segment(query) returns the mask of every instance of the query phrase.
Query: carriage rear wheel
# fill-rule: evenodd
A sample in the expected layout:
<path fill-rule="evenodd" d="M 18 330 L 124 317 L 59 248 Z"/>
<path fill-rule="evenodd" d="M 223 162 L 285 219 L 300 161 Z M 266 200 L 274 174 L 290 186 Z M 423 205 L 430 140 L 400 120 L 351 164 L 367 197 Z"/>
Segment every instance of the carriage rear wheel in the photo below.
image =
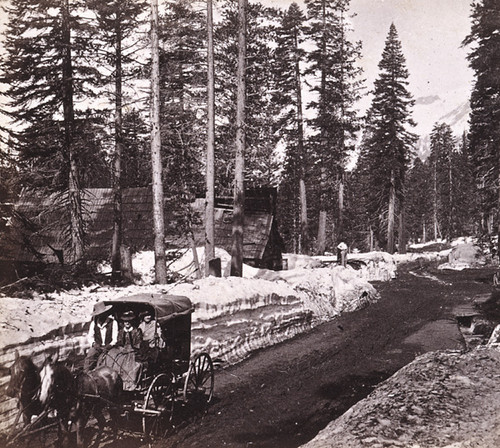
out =
<path fill-rule="evenodd" d="M 144 435 L 148 437 L 164 437 L 172 427 L 175 399 L 175 394 L 174 379 L 172 374 L 162 373 L 155 377 L 149 387 L 144 400 L 142 424 Z"/>
<path fill-rule="evenodd" d="M 214 383 L 214 374 L 213 363 L 210 357 L 207 353 L 199 353 L 191 362 L 185 381 L 183 391 L 184 400 L 186 401 L 203 405 L 209 404 L 213 397 Z"/>

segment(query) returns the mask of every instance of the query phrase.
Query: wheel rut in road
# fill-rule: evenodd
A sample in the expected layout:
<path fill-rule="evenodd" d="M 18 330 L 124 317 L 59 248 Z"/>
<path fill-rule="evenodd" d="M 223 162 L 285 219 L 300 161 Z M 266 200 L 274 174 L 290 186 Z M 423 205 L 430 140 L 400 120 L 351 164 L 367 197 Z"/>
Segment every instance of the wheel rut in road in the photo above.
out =
<path fill-rule="evenodd" d="M 288 341 L 260 350 L 241 363 L 216 372 L 214 401 L 205 414 L 187 414 L 170 437 L 153 445 L 160 448 L 223 447 L 237 447 L 288 448 L 297 447 L 313 438 L 319 431 L 372 391 L 376 385 L 424 352 L 445 349 L 461 349 L 465 346 L 452 312 L 457 306 L 470 304 L 475 296 L 491 292 L 491 272 L 487 270 L 444 272 L 412 269 L 418 276 L 402 270 L 394 281 L 374 284 L 382 296 L 379 301 L 363 309 L 342 315 Z M 124 448 L 127 444 L 114 442 L 109 445 Z"/>

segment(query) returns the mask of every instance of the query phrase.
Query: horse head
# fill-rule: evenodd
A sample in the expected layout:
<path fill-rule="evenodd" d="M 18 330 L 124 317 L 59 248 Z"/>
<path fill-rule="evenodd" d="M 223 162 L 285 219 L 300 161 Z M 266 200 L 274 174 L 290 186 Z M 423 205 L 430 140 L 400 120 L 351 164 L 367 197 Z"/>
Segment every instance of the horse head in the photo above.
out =
<path fill-rule="evenodd" d="M 48 356 L 44 361 L 43 365 L 40 372 L 40 377 L 41 381 L 40 388 L 39 399 L 42 405 L 46 406 L 52 394 L 54 388 L 55 378 L 55 369 L 54 362 L 51 356 Z"/>
<path fill-rule="evenodd" d="M 15 359 L 14 363 L 10 368 L 10 380 L 6 391 L 8 396 L 22 398 L 33 398 L 40 386 L 40 378 L 36 367 L 30 358 L 24 356 L 20 356 L 17 350 L 15 352 Z"/>

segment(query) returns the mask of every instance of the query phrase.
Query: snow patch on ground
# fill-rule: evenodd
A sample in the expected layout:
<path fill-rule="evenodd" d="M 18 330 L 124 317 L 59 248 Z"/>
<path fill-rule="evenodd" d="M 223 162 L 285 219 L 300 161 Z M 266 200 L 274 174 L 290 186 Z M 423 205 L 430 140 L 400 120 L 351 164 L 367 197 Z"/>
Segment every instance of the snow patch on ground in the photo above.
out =
<path fill-rule="evenodd" d="M 480 247 L 472 243 L 468 242 L 463 244 L 457 245 L 451 250 L 448 256 L 448 262 L 440 265 L 439 269 L 463 270 L 469 268 L 484 266 L 487 262 L 486 258 Z"/>

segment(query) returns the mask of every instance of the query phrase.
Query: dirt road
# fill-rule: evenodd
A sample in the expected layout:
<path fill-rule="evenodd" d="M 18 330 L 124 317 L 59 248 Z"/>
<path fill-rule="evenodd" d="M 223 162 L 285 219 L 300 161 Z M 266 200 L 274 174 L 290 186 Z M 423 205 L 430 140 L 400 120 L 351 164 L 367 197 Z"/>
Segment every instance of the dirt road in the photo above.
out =
<path fill-rule="evenodd" d="M 238 365 L 217 371 L 215 400 L 206 414 L 194 416 L 187 410 L 185 419 L 179 422 L 174 434 L 167 439 L 156 443 L 156 448 L 227 447 L 256 447 L 283 448 L 296 447 L 313 438 L 317 432 L 370 392 L 377 383 L 388 377 L 422 353 L 439 349 L 464 347 L 452 309 L 470 302 L 477 295 L 490 293 L 492 271 L 487 269 L 444 273 L 416 268 L 403 270 L 396 280 L 375 285 L 382 295 L 380 301 L 364 309 L 343 315 L 331 322 L 316 327 L 313 331 L 276 346 L 260 351 Z M 142 446 L 137 439 L 131 436 L 118 441 L 108 442 L 106 446 L 120 448 Z"/>

